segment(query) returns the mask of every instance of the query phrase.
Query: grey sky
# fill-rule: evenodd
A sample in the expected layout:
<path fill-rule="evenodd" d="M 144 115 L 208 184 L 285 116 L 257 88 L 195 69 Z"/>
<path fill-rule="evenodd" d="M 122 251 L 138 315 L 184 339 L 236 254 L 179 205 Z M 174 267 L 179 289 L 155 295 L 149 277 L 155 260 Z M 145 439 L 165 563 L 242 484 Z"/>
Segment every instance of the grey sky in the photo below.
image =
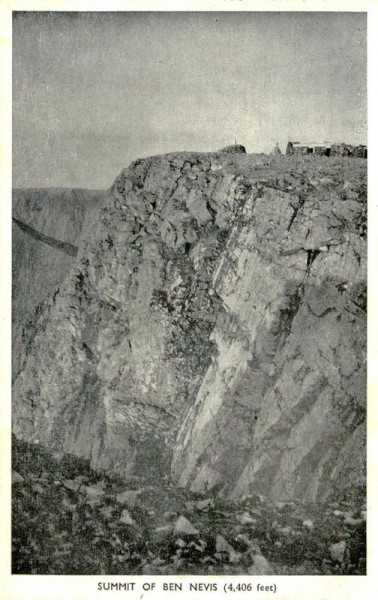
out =
<path fill-rule="evenodd" d="M 366 15 L 362 13 L 174 13 L 29 13 L 16 13 L 13 29 L 13 179 L 15 187 L 108 187 L 121 169 L 138 157 L 178 150 L 211 151 L 235 141 L 245 144 L 248 152 L 270 151 L 278 140 L 283 151 L 288 140 L 322 140 L 366 143 Z"/>

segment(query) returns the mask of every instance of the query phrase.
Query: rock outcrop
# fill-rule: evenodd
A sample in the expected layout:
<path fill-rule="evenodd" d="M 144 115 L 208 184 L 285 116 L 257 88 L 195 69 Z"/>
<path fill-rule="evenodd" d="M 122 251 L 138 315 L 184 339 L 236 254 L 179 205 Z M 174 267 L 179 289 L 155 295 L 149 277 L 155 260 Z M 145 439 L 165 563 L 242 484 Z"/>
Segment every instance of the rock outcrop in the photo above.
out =
<path fill-rule="evenodd" d="M 365 449 L 366 255 L 366 161 L 360 159 L 250 155 L 222 153 L 178 153 L 138 160 L 116 178 L 106 204 L 79 246 L 77 259 L 63 283 L 35 317 L 33 329 L 23 349 L 22 365 L 14 384 L 13 424 L 17 437 L 90 459 L 93 468 L 156 476 L 171 474 L 172 480 L 195 491 L 215 490 L 234 499 L 255 492 L 282 499 L 316 500 L 365 484 Z"/>
<path fill-rule="evenodd" d="M 218 151 L 219 152 L 230 154 L 240 154 L 246 153 L 246 149 L 245 146 L 239 144 L 235 144 L 227 146 L 223 148 Z"/>

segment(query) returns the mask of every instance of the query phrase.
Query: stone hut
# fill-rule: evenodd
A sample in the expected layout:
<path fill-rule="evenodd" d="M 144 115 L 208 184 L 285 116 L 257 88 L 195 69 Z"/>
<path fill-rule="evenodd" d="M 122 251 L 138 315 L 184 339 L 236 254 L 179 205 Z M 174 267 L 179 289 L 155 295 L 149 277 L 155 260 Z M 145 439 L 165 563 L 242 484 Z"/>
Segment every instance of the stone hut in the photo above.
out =
<path fill-rule="evenodd" d="M 316 155 L 331 156 L 331 143 L 327 142 L 309 142 L 305 143 L 297 142 L 288 142 L 286 154 L 296 155 L 294 154 L 305 155 L 309 155 L 313 154 Z"/>
<path fill-rule="evenodd" d="M 329 142 L 309 142 L 305 143 L 288 141 L 286 152 L 287 155 L 309 155 L 332 156 L 350 156 L 362 158 L 367 158 L 367 146 L 362 145 L 356 146 L 344 143 L 332 144 Z"/>

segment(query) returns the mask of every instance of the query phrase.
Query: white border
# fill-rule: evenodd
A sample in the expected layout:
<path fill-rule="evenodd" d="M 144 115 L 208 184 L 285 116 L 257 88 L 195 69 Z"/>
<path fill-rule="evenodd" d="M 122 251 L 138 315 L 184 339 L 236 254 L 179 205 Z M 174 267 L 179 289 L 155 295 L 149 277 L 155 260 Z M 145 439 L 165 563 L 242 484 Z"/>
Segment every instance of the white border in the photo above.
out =
<path fill-rule="evenodd" d="M 377 99 L 376 88 L 378 79 L 377 68 L 378 0 L 161 0 L 157 3 L 152 0 L 36 0 L 10 1 L 0 0 L 0 167 L 1 171 L 0 186 L 0 323 L 1 357 L 0 380 L 1 397 L 0 408 L 0 471 L 1 501 L 0 522 L 2 559 L 0 563 L 0 597 L 5 600 L 93 600 L 112 596 L 134 600 L 142 598 L 176 598 L 183 600 L 197 598 L 224 598 L 223 585 L 228 580 L 254 583 L 253 592 L 231 593 L 231 598 L 276 598 L 280 600 L 375 600 L 378 588 L 377 561 L 378 520 L 375 515 L 377 503 L 377 468 L 378 444 L 377 427 L 378 423 L 376 402 L 378 386 L 377 368 L 378 320 L 375 304 L 378 299 L 377 281 L 378 249 L 376 234 L 378 206 L 377 183 L 377 144 L 375 136 L 378 132 Z M 369 252 L 368 373 L 368 576 L 331 576 L 240 577 L 136 576 L 66 576 L 10 575 L 10 445 L 11 399 L 10 391 L 11 305 L 11 127 L 11 28 L 12 10 L 133 11 L 149 10 L 170 11 L 321 11 L 368 12 L 368 95 L 369 134 L 368 138 L 369 164 Z M 108 592 L 96 590 L 98 581 L 117 582 L 135 582 L 134 591 Z M 189 581 L 217 582 L 219 592 L 189 592 Z M 169 592 L 161 590 L 163 582 L 183 582 L 184 592 Z M 258 581 L 269 585 L 274 582 L 277 586 L 277 592 L 256 592 L 255 587 Z M 156 592 L 144 590 L 143 584 L 156 583 Z"/>

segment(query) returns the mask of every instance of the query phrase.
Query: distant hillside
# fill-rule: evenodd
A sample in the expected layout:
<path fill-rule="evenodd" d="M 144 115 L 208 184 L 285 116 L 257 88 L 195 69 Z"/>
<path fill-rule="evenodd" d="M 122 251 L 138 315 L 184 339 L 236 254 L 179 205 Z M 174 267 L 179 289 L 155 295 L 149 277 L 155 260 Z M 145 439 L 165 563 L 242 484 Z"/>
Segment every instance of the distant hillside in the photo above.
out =
<path fill-rule="evenodd" d="M 24 326 L 34 314 L 35 308 L 50 295 L 63 280 L 73 263 L 77 252 L 77 246 L 99 208 L 103 205 L 106 199 L 106 192 L 102 190 L 68 189 L 14 189 L 12 196 L 12 212 L 13 216 L 12 229 L 13 307 L 13 374 L 17 373 L 19 368 L 19 347 Z"/>

